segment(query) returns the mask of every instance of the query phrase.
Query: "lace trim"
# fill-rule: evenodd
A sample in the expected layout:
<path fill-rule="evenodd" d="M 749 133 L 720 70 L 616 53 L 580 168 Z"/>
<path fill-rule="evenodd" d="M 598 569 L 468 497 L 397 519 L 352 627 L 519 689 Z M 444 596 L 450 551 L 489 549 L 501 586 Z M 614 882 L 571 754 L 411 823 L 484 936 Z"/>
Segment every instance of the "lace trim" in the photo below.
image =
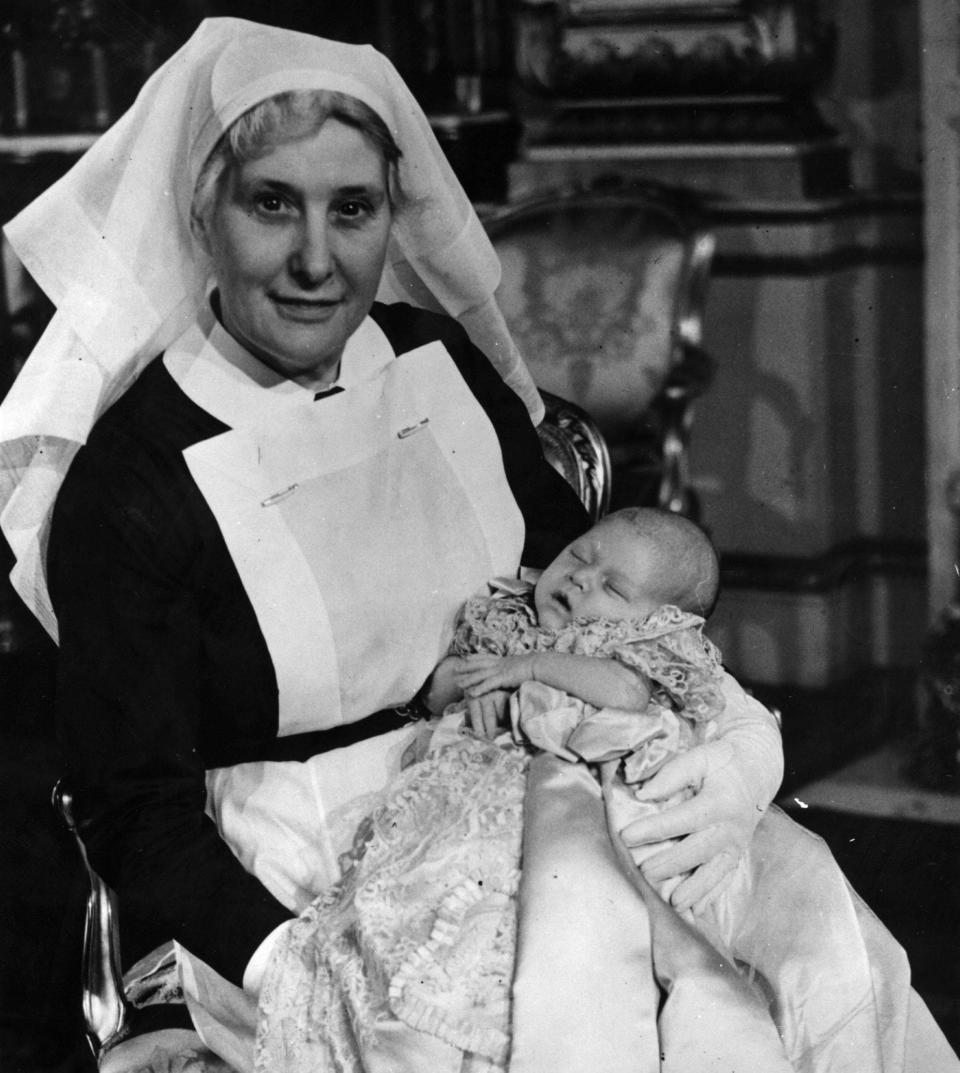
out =
<path fill-rule="evenodd" d="M 514 871 L 510 890 L 494 891 L 475 883 L 464 883 L 450 892 L 440 906 L 431 937 L 410 956 L 390 981 L 389 996 L 393 1011 L 412 1027 L 436 1036 L 462 1049 L 504 1064 L 509 1048 L 510 987 L 516 932 L 515 896 L 520 872 Z"/>

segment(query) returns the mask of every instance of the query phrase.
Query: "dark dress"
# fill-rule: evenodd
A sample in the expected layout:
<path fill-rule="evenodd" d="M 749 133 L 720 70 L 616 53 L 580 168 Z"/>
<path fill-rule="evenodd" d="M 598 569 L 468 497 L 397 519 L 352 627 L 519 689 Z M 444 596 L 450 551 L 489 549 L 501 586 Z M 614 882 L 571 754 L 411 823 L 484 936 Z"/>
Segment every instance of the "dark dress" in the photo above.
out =
<path fill-rule="evenodd" d="M 190 475 L 181 452 L 228 429 L 186 397 L 158 357 L 98 423 L 71 467 L 55 507 L 47 558 L 50 588 L 60 627 L 58 719 L 66 766 L 91 864 L 118 893 L 124 964 L 173 937 L 237 985 L 251 954 L 268 933 L 292 914 L 243 869 L 204 812 L 204 771 L 255 759 L 299 759 L 383 730 L 391 719 L 380 715 L 344 728 L 278 740 L 277 681 L 264 638 L 214 517 Z M 505 472 L 526 524 L 523 564 L 542 567 L 589 524 L 576 496 L 544 459 L 524 406 L 453 320 L 401 305 L 376 305 L 371 313 L 399 355 L 433 340 L 441 340 L 495 428 L 503 455 Z"/>

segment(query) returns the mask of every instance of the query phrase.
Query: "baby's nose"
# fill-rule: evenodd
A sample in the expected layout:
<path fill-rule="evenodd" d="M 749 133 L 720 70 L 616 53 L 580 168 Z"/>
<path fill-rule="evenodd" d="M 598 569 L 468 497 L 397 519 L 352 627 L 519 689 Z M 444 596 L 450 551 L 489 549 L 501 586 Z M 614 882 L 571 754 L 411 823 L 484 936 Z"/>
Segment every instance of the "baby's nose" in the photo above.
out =
<path fill-rule="evenodd" d="M 583 589 L 589 584 L 589 569 L 585 566 L 580 566 L 571 573 L 571 580 L 577 588 Z"/>

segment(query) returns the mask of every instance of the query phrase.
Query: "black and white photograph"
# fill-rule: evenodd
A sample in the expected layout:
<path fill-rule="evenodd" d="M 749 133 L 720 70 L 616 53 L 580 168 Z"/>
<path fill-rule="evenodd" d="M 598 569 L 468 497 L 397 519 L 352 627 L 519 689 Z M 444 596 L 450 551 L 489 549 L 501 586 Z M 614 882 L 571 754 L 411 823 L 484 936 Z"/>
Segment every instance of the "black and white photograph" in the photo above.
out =
<path fill-rule="evenodd" d="M 945 0 L 3 0 L 0 26 L 0 1068 L 6 1073 L 960 1073 L 960 8 Z"/>

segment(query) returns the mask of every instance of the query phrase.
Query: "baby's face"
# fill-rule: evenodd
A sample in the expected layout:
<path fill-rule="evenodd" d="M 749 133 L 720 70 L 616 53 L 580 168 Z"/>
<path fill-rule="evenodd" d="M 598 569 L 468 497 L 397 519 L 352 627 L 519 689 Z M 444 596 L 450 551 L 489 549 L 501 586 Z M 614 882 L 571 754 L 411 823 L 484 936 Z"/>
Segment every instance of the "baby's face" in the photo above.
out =
<path fill-rule="evenodd" d="M 572 543 L 545 569 L 535 588 L 534 599 L 539 625 L 549 629 L 557 629 L 577 618 L 605 618 L 615 620 L 644 618 L 664 602 L 658 595 L 664 588 L 658 575 L 663 562 L 651 540 L 640 537 L 629 524 L 616 521 L 600 523 Z"/>

